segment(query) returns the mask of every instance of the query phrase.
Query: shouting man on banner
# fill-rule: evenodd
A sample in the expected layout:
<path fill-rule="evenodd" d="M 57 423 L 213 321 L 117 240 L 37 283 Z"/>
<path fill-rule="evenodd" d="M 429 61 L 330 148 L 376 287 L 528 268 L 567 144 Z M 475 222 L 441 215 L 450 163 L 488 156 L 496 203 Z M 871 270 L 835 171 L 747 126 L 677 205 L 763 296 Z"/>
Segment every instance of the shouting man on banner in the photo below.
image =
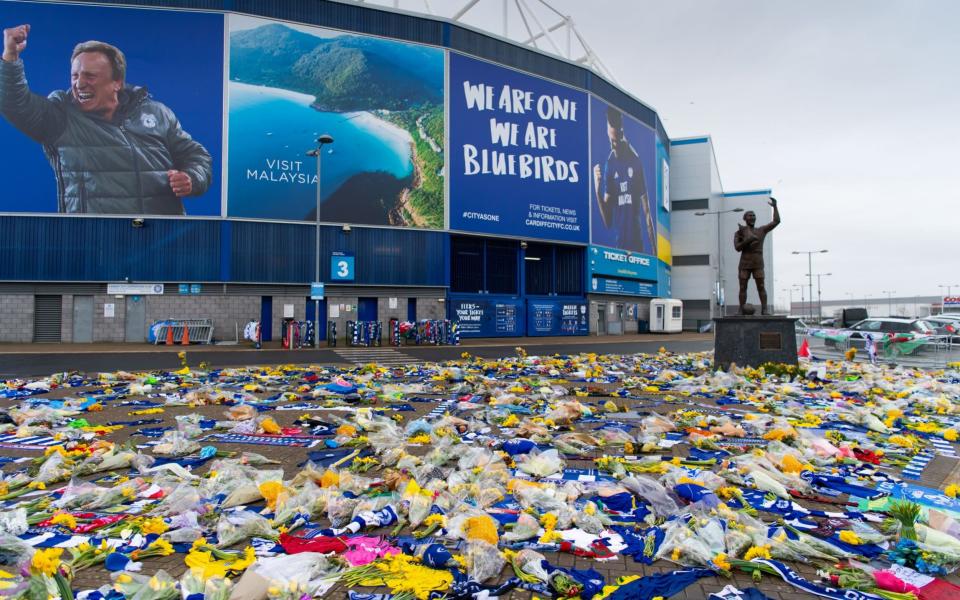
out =
<path fill-rule="evenodd" d="M 71 88 L 67 91 L 55 91 L 45 98 L 29 91 L 21 56 L 26 47 L 31 25 L 26 24 L 3 30 L 3 52 L 0 64 L 0 112 L 14 127 L 41 144 L 56 176 L 60 212 L 68 213 L 184 215 L 182 197 L 202 195 L 208 189 L 212 175 L 212 160 L 207 150 L 182 129 L 174 113 L 166 106 L 152 99 L 145 88 L 126 84 L 126 60 L 122 51 L 107 43 L 91 41 L 78 44 L 71 55 Z"/>

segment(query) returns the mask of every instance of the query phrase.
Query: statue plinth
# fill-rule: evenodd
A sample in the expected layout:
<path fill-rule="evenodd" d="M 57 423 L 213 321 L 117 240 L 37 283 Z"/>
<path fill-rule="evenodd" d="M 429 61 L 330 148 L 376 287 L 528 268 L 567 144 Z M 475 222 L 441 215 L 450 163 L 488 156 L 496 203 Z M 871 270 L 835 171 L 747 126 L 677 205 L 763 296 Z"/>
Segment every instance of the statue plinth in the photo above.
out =
<path fill-rule="evenodd" d="M 715 342 L 714 368 L 727 370 L 732 362 L 740 366 L 756 367 L 768 362 L 797 365 L 796 328 L 795 319 L 777 315 L 769 316 L 757 315 L 755 316 L 735 316 L 714 318 L 716 325 Z"/>

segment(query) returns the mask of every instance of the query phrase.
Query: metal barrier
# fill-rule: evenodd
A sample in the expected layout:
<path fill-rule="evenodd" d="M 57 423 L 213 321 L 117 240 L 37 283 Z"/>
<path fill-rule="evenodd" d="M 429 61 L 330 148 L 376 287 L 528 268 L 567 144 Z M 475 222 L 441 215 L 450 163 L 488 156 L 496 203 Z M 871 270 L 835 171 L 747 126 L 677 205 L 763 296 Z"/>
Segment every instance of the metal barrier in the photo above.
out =
<path fill-rule="evenodd" d="M 347 344 L 353 346 L 381 346 L 382 323 L 378 321 L 347 321 Z"/>
<path fill-rule="evenodd" d="M 285 319 L 282 325 L 282 329 L 281 346 L 286 349 L 294 349 L 309 348 L 314 345 L 314 331 L 313 322 L 309 321 L 298 321 L 291 319 Z"/>
<path fill-rule="evenodd" d="M 459 324 L 448 320 L 422 320 L 418 322 L 390 320 L 390 343 L 395 346 L 406 345 L 419 345 L 423 344 L 440 345 L 459 345 L 460 341 Z"/>
<path fill-rule="evenodd" d="M 154 345 L 167 343 L 170 337 L 174 343 L 183 343 L 185 330 L 187 330 L 188 344 L 211 344 L 213 337 L 213 322 L 209 319 L 195 319 L 191 320 L 179 319 L 166 319 L 154 325 L 156 334 Z"/>
<path fill-rule="evenodd" d="M 797 344 L 799 349 L 806 342 L 812 358 L 826 360 L 843 360 L 851 348 L 857 349 L 853 360 L 857 362 L 872 362 L 912 367 L 933 368 L 943 368 L 950 364 L 960 362 L 960 336 L 930 336 L 917 338 L 901 336 L 878 336 L 873 341 L 858 337 L 853 338 L 841 331 L 812 329 L 797 335 Z"/>
<path fill-rule="evenodd" d="M 328 347 L 337 347 L 337 333 L 336 322 L 332 320 L 328 320 L 327 327 L 326 341 Z"/>

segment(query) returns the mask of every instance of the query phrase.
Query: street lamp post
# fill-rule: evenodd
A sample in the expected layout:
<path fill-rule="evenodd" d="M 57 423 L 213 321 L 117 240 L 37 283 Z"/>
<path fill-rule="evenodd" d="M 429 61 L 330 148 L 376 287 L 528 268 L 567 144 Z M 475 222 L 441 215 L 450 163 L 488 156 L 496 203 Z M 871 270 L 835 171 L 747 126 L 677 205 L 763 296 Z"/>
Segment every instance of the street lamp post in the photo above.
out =
<path fill-rule="evenodd" d="M 812 320 L 812 301 L 813 293 L 812 284 L 813 280 L 812 265 L 812 254 L 817 253 L 827 253 L 829 250 L 823 249 L 824 250 L 808 251 L 792 251 L 793 255 L 808 254 L 808 273 L 809 295 L 811 305 L 810 308 L 810 316 Z"/>
<path fill-rule="evenodd" d="M 725 304 L 723 285 L 722 268 L 721 228 L 721 219 L 720 215 L 726 213 L 739 213 L 745 210 L 739 207 L 734 209 L 713 211 L 699 211 L 694 214 L 697 216 L 702 216 L 714 214 L 717 215 L 717 245 L 718 249 L 717 266 L 716 295 L 716 304 L 721 306 L 721 301 Z M 713 305 L 711 305 L 711 320 L 714 316 Z"/>
<path fill-rule="evenodd" d="M 822 307 L 821 284 L 821 276 L 831 276 L 833 273 L 819 273 L 816 274 L 818 286 L 817 288 L 818 306 L 818 322 L 823 319 Z"/>
<path fill-rule="evenodd" d="M 804 295 L 804 289 L 802 285 L 798 284 L 793 284 L 791 288 L 795 288 L 799 290 L 801 295 L 801 305 L 805 304 Z"/>
<path fill-rule="evenodd" d="M 316 189 L 316 210 L 315 233 L 315 274 L 314 283 L 320 283 L 320 233 L 321 211 L 321 168 L 322 146 L 334 143 L 333 137 L 328 134 L 323 134 L 316 139 L 317 147 L 306 152 L 307 156 L 316 157 L 317 162 L 316 171 L 317 182 Z M 320 300 L 315 298 L 314 333 L 314 347 L 319 348 L 319 311 Z"/>
<path fill-rule="evenodd" d="M 895 291 L 887 291 L 885 290 L 880 292 L 888 295 L 888 316 L 893 316 L 892 305 L 892 294 L 897 292 Z"/>
<path fill-rule="evenodd" d="M 787 313 L 788 315 L 793 314 L 792 307 L 792 295 L 793 289 L 791 288 L 781 288 L 782 293 L 783 292 L 788 292 L 789 296 L 789 303 Z"/>

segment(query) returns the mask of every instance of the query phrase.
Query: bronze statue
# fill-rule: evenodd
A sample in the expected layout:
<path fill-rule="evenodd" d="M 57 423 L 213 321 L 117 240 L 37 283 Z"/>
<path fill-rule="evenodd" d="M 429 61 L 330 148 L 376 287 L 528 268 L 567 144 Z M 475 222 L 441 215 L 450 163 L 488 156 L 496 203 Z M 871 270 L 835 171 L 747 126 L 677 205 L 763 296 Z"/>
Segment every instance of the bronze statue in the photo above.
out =
<path fill-rule="evenodd" d="M 740 225 L 734 237 L 734 245 L 736 250 L 741 253 L 738 270 L 739 288 L 739 306 L 741 315 L 747 314 L 745 309 L 748 283 L 751 274 L 755 280 L 761 304 L 761 314 L 768 314 L 767 298 L 764 281 L 763 244 L 766 235 L 781 222 L 776 199 L 771 197 L 769 203 L 773 208 L 773 221 L 760 227 L 755 227 L 756 217 L 754 211 L 747 211 L 743 218 L 746 225 Z"/>

